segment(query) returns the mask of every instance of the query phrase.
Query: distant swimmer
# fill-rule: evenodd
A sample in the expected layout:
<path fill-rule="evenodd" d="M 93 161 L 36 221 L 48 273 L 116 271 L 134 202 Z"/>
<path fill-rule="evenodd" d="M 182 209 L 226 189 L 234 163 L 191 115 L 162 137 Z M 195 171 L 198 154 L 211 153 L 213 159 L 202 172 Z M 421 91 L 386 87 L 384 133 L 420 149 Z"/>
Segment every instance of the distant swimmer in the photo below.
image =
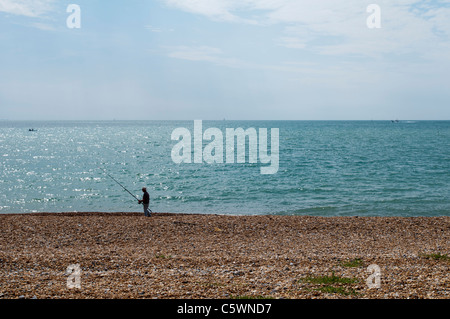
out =
<path fill-rule="evenodd" d="M 151 213 L 152 213 L 150 209 L 149 210 L 150 197 L 145 187 L 143 187 L 142 190 L 144 194 L 143 193 L 143 198 L 140 200 L 138 200 L 139 204 L 143 204 L 144 211 L 144 215 L 147 217 L 151 217 Z"/>

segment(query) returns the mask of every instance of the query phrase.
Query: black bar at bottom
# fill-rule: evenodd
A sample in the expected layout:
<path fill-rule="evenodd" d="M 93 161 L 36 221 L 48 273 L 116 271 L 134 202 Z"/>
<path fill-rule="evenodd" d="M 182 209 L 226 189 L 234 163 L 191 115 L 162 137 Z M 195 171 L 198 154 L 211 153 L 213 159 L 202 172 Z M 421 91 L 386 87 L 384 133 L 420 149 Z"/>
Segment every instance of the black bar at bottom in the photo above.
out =
<path fill-rule="evenodd" d="M 392 311 L 397 311 L 404 316 L 410 314 L 415 314 L 426 309 L 431 310 L 437 314 L 448 309 L 450 305 L 449 300 L 361 300 L 357 299 L 345 300 L 305 300 L 267 299 L 263 300 L 243 299 L 238 300 L 230 299 L 196 299 L 138 300 L 111 299 L 103 300 L 55 300 L 0 300 L 0 306 L 5 314 L 10 310 L 16 316 L 23 312 L 27 314 L 43 314 L 47 317 L 55 314 L 59 318 L 70 315 L 98 315 L 102 319 L 106 316 L 123 317 L 127 318 L 135 315 L 147 317 L 168 318 L 281 318 L 305 318 L 329 316 L 364 316 L 377 314 L 392 315 Z"/>

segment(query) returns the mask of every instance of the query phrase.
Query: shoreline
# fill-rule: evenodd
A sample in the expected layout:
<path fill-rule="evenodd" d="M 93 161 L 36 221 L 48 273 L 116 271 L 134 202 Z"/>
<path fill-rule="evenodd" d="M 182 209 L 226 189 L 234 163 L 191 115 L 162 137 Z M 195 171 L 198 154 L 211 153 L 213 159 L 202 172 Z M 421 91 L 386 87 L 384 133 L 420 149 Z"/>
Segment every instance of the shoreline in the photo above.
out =
<path fill-rule="evenodd" d="M 0 299 L 30 298 L 71 299 L 113 298 L 126 299 L 218 299 L 241 298 L 330 299 L 393 299 L 397 298 L 450 299 L 450 216 L 415 217 L 276 215 L 239 215 L 156 213 L 150 218 L 134 212 L 72 212 L 50 213 L 36 213 L 0 214 Z M 81 265 L 81 288 L 68 288 L 66 268 L 75 264 Z M 370 273 L 369 265 L 379 266 L 379 273 Z M 379 287 L 375 287 L 375 276 L 380 280 Z"/>
<path fill-rule="evenodd" d="M 175 216 L 179 215 L 181 216 L 185 215 L 194 216 L 233 216 L 237 217 L 264 216 L 274 216 L 307 217 L 330 218 L 408 218 L 433 218 L 450 217 L 450 215 L 444 214 L 440 215 L 382 215 L 376 214 L 372 215 L 368 214 L 342 215 L 321 215 L 289 213 L 221 213 L 181 212 L 152 212 L 159 216 Z M 59 216 L 101 216 L 99 215 L 108 216 L 108 215 L 115 216 L 143 216 L 143 212 L 139 211 L 96 211 L 91 212 L 89 211 L 83 211 L 47 212 L 44 211 L 40 212 L 4 213 L 0 212 L 0 216 L 14 215 L 19 216 L 50 216 L 54 215 Z"/>

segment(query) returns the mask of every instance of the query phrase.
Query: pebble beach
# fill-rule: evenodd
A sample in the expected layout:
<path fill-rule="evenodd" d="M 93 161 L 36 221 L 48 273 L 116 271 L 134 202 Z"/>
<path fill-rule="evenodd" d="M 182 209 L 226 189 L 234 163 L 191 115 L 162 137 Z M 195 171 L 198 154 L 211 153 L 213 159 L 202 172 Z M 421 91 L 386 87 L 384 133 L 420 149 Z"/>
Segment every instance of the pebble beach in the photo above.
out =
<path fill-rule="evenodd" d="M 306 216 L 179 214 L 155 213 L 149 218 L 140 213 L 93 213 L 44 213 L 0 215 L 0 299 L 141 299 L 226 299 L 230 298 L 337 299 L 450 299 L 450 217 L 328 217 Z M 70 287 L 69 283 L 73 276 L 67 269 L 76 264 L 80 270 L 78 287 Z"/>

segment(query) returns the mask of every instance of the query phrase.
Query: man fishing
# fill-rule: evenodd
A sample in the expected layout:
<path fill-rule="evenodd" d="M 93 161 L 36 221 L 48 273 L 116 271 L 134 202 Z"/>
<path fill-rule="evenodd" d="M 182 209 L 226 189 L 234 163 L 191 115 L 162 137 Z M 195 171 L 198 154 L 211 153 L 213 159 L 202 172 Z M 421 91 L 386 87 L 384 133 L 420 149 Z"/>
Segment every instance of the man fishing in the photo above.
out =
<path fill-rule="evenodd" d="M 151 215 L 152 211 L 149 209 L 150 197 L 145 187 L 141 188 L 144 193 L 143 198 L 140 200 L 127 189 L 113 177 L 109 174 L 107 173 L 105 169 L 99 168 L 103 170 L 106 175 L 107 175 L 112 179 L 126 191 L 133 197 L 137 200 L 139 204 L 143 204 L 144 209 L 144 213 L 146 217 L 151 217 Z"/>
<path fill-rule="evenodd" d="M 150 197 L 146 189 L 146 187 L 143 187 L 142 190 L 144 194 L 143 193 L 143 197 L 141 200 L 137 200 L 140 205 L 142 202 L 144 210 L 144 215 L 147 217 L 151 217 L 151 210 L 149 210 Z"/>

